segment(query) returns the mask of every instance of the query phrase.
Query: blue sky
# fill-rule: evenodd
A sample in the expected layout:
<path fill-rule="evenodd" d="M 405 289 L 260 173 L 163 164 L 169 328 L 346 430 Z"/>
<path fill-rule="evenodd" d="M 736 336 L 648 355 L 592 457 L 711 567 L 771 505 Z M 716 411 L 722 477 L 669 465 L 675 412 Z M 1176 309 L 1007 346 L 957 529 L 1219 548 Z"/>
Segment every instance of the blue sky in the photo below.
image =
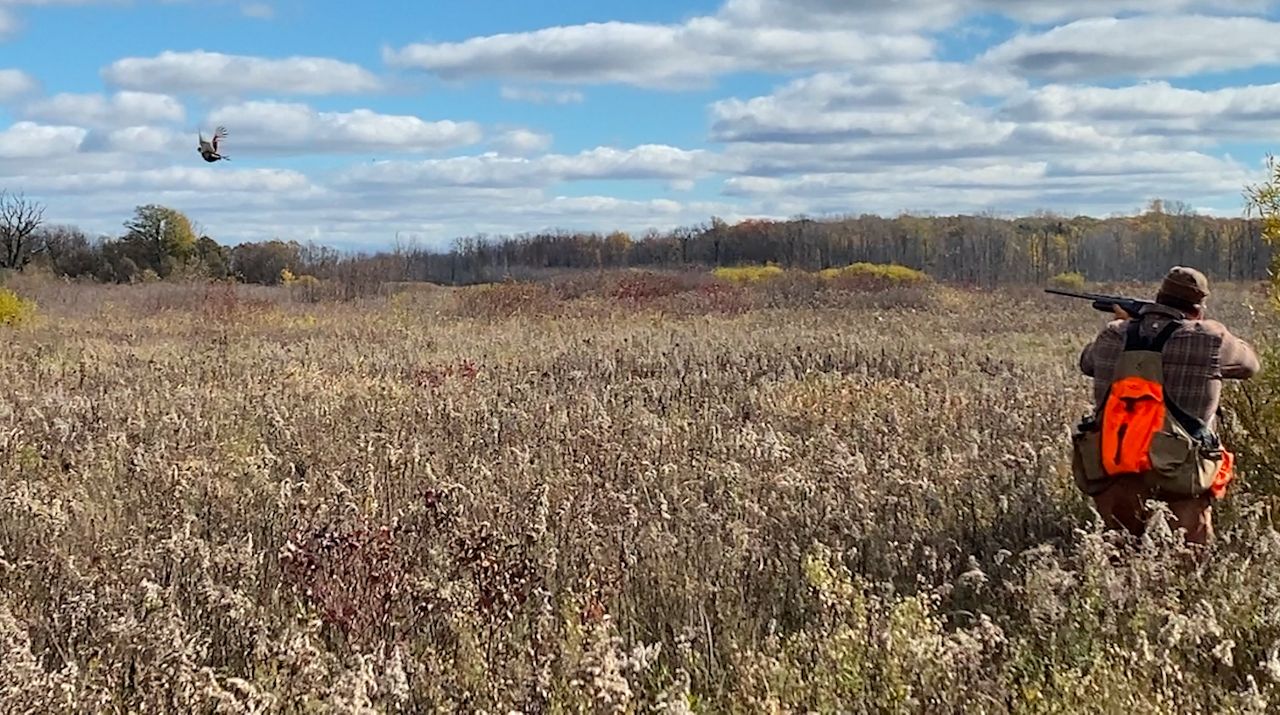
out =
<path fill-rule="evenodd" d="M 397 233 L 439 247 L 457 236 L 565 229 L 645 231 L 724 218 L 975 212 L 1133 213 L 1157 196 L 1222 215 L 1240 215 L 1242 186 L 1261 177 L 1262 159 L 1280 140 L 1280 52 L 1276 4 L 1262 0 L 1076 0 L 720 0 L 716 2 L 505 2 L 366 3 L 290 0 L 0 0 L 0 187 L 40 199 L 51 221 L 78 225 L 91 233 L 117 234 L 135 205 L 160 202 L 186 212 L 204 231 L 226 244 L 276 237 L 371 249 L 386 247 Z M 226 125 L 228 162 L 206 164 L 195 152 L 196 131 Z"/>

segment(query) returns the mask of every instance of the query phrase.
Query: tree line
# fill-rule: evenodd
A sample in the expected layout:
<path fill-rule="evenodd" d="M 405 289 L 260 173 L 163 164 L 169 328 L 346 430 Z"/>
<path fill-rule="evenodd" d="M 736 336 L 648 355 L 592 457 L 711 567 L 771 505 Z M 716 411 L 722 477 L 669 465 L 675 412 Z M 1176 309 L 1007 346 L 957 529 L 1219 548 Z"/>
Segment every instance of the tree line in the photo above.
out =
<path fill-rule="evenodd" d="M 1173 264 L 1194 265 L 1219 280 L 1266 279 L 1272 255 L 1258 220 L 1204 216 L 1182 204 L 1154 201 L 1135 215 L 1101 218 L 1044 214 L 1013 218 L 983 215 L 884 217 L 871 214 L 830 219 L 748 220 L 732 224 L 714 217 L 705 223 L 635 236 L 619 231 L 604 233 L 565 231 L 457 238 L 446 251 L 405 244 L 374 253 L 343 252 L 314 243 L 280 240 L 225 245 L 200 231 L 187 216 L 171 208 L 153 204 L 138 206 L 120 235 L 91 238 L 77 227 L 43 224 L 43 206 L 18 194 L 0 193 L 0 267 L 20 270 L 35 264 L 67 278 L 122 283 L 151 280 L 205 278 L 275 285 L 294 275 L 341 282 L 362 292 L 388 281 L 424 281 L 454 285 L 538 277 L 579 269 L 688 268 L 773 264 L 788 268 L 818 270 L 861 262 L 897 264 L 924 271 L 939 280 L 975 285 L 1042 284 L 1062 273 L 1079 273 L 1093 281 L 1156 280 Z"/>
<path fill-rule="evenodd" d="M 908 215 L 889 217 L 870 215 L 823 220 L 800 218 L 783 221 L 749 220 L 732 225 L 715 218 L 703 225 L 648 233 L 636 239 L 622 232 L 599 234 L 564 232 L 492 238 L 476 237 L 458 239 L 448 257 L 449 275 L 442 271 L 442 256 L 421 256 L 414 265 L 424 280 L 492 281 L 504 275 L 564 269 L 590 268 L 698 266 L 705 267 L 770 264 L 812 271 L 864 262 L 902 265 L 922 271 L 939 280 L 973 285 L 1042 284 L 1063 273 L 1079 273 L 1095 281 L 1157 280 L 1174 264 L 1197 266 L 1219 280 L 1265 279 L 1272 254 L 1271 246 L 1261 239 L 1261 223 L 1255 219 L 1210 217 L 1189 211 L 1185 206 L 1154 202 L 1136 215 L 1099 218 L 1080 216 L 1068 218 L 1045 213 L 1015 218 L 975 215 L 932 217 Z"/>

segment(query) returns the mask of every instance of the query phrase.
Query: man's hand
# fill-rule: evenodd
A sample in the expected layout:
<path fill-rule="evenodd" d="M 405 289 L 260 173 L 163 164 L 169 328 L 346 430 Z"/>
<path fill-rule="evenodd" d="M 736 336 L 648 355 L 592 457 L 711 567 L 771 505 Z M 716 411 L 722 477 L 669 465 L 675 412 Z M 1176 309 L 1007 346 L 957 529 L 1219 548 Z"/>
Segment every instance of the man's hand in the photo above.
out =
<path fill-rule="evenodd" d="M 1127 321 L 1133 317 L 1121 307 L 1117 304 L 1113 306 L 1113 312 L 1119 319 Z"/>

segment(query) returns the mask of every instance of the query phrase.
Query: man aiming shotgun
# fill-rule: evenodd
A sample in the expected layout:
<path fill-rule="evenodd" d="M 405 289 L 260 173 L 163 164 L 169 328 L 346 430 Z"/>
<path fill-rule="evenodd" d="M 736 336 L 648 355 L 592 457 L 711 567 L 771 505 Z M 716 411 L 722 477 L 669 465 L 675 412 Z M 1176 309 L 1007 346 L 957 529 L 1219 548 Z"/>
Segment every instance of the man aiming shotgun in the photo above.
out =
<path fill-rule="evenodd" d="M 1260 370 L 1259 360 L 1253 349 L 1218 321 L 1205 319 L 1205 302 L 1210 293 L 1206 276 L 1195 269 L 1174 266 L 1163 279 L 1154 301 L 1052 290 L 1048 291 L 1092 300 L 1094 308 L 1117 315 L 1080 354 L 1079 369 L 1093 380 L 1094 411 L 1079 424 L 1073 436 L 1073 471 L 1078 487 L 1091 498 L 1107 525 L 1140 535 L 1150 514 L 1145 502 L 1151 498 L 1167 502 L 1177 527 L 1185 528 L 1189 542 L 1203 544 L 1212 538 L 1211 510 L 1213 501 L 1222 498 L 1232 478 L 1232 455 L 1219 444 L 1215 421 L 1224 379 L 1249 379 Z"/>
<path fill-rule="evenodd" d="M 1129 297 L 1090 293 L 1080 293 L 1071 291 L 1048 288 L 1044 292 L 1060 295 L 1091 300 L 1094 309 L 1106 312 L 1115 312 L 1118 318 L 1125 319 L 1134 315 L 1138 315 L 1145 306 L 1154 304 L 1153 302 Z"/>

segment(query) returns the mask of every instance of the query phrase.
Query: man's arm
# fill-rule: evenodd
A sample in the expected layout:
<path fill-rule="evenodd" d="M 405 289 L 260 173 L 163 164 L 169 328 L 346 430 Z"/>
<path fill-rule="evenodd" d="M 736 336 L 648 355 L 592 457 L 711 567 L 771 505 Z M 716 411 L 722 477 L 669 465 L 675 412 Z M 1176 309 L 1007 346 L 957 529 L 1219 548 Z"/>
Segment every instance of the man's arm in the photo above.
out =
<path fill-rule="evenodd" d="M 1094 351 L 1097 341 L 1095 340 L 1084 347 L 1079 358 L 1079 368 L 1084 375 L 1090 377 L 1094 377 L 1095 364 L 1094 355 Z"/>
<path fill-rule="evenodd" d="M 1255 351 L 1249 344 L 1225 329 L 1220 350 L 1220 369 L 1223 378 L 1243 380 L 1255 376 L 1260 370 L 1260 361 Z"/>
<path fill-rule="evenodd" d="M 1101 341 L 1108 339 L 1113 339 L 1117 334 L 1114 329 L 1128 321 L 1128 317 L 1119 317 L 1119 319 L 1111 322 L 1096 336 L 1094 340 L 1084 347 L 1079 358 L 1079 368 L 1085 376 L 1094 377 L 1097 366 L 1097 354 Z M 1117 306 L 1115 310 L 1117 316 L 1128 316 Z"/>

